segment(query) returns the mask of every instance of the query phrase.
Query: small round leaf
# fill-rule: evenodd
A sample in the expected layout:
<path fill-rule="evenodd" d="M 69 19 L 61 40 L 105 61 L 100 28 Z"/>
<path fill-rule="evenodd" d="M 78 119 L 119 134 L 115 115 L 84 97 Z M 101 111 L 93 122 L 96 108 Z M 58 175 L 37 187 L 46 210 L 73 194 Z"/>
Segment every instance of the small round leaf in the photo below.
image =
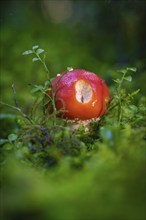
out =
<path fill-rule="evenodd" d="M 17 139 L 17 135 L 15 134 L 11 134 L 8 136 L 8 140 L 11 142 L 15 141 Z"/>

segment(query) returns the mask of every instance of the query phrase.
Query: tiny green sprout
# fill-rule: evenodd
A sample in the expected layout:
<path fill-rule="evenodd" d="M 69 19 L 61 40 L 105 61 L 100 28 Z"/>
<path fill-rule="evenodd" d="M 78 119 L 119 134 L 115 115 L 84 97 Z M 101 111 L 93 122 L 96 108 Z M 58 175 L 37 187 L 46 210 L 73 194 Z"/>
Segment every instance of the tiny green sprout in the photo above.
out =
<path fill-rule="evenodd" d="M 22 53 L 22 55 L 26 55 L 33 54 L 36 56 L 32 58 L 32 62 L 36 62 L 37 61 L 41 62 L 43 66 L 45 71 L 47 74 L 47 80 L 44 86 L 42 86 L 34 85 L 34 87 L 31 91 L 31 93 L 41 92 L 41 93 L 47 97 L 48 97 L 51 102 L 53 107 L 53 111 L 56 118 L 56 113 L 57 109 L 56 111 L 55 100 L 55 96 L 56 90 L 55 92 L 52 86 L 52 78 L 50 78 L 50 73 L 48 68 L 46 64 L 46 55 L 45 50 L 41 48 L 37 45 L 34 46 L 33 45 L 31 50 L 28 50 Z M 48 95 L 48 88 L 52 91 L 52 96 Z M 55 117 L 54 120 L 56 120 Z M 60 80 L 62 77 L 59 79 Z"/>
<path fill-rule="evenodd" d="M 42 91 L 43 90 L 43 86 L 41 85 L 36 86 L 38 85 L 34 85 L 33 90 L 32 88 L 31 93 L 35 93 L 39 91 Z"/>
<path fill-rule="evenodd" d="M 113 81 L 117 83 L 117 84 L 121 84 L 121 80 L 118 78 Z"/>
<path fill-rule="evenodd" d="M 40 46 L 36 45 L 31 48 L 34 50 L 40 48 L 38 47 Z"/>
<path fill-rule="evenodd" d="M 31 60 L 34 62 L 39 60 L 39 58 L 35 57 Z"/>
<path fill-rule="evenodd" d="M 136 72 L 138 70 L 134 67 L 130 67 L 132 68 L 127 68 L 127 72 L 129 70 L 133 72 Z"/>
<path fill-rule="evenodd" d="M 69 71 L 72 71 L 74 69 L 71 67 L 67 67 L 68 72 Z"/>
<path fill-rule="evenodd" d="M 138 70 L 134 67 L 130 67 L 130 69 L 128 66 L 127 68 L 119 70 L 116 72 L 120 72 L 124 74 L 127 74 L 128 71 L 135 72 Z"/>
<path fill-rule="evenodd" d="M 25 51 L 21 54 L 24 55 L 34 54 L 36 56 L 33 58 L 32 59 L 33 62 L 40 61 L 43 65 L 46 72 L 48 75 L 48 79 L 49 77 L 49 70 L 47 66 L 45 60 L 46 56 L 44 53 L 43 58 L 39 55 L 45 52 L 45 50 L 43 49 L 38 47 L 40 46 L 36 45 L 31 47 L 33 48 L 30 50 Z"/>
<path fill-rule="evenodd" d="M 117 106 L 118 106 L 118 119 L 119 125 L 122 121 L 123 109 L 124 109 L 123 107 L 124 103 L 125 103 L 129 104 L 134 95 L 135 95 L 140 91 L 138 90 L 137 90 L 130 94 L 123 94 L 123 85 L 124 81 L 130 82 L 132 81 L 132 77 L 131 75 L 127 75 L 128 73 L 128 71 L 135 72 L 136 72 L 136 68 L 135 67 L 129 68 L 129 67 L 124 69 L 120 70 L 117 71 L 123 74 L 120 80 L 119 78 L 118 78 L 113 81 L 117 84 L 117 86 L 114 98 L 112 102 L 110 107 L 109 107 L 108 111 L 112 109 Z"/>
<path fill-rule="evenodd" d="M 32 50 L 29 50 L 25 51 L 21 54 L 24 55 L 28 55 L 33 53 L 33 51 Z"/>
<path fill-rule="evenodd" d="M 131 82 L 132 80 L 132 76 L 131 75 L 123 78 L 126 79 L 124 80 Z"/>
<path fill-rule="evenodd" d="M 44 52 L 44 49 L 39 48 L 38 50 L 37 48 L 36 54 L 40 54 Z"/>
<path fill-rule="evenodd" d="M 15 134 L 10 134 L 8 137 L 8 141 L 11 142 L 15 141 L 17 139 L 17 135 Z"/>

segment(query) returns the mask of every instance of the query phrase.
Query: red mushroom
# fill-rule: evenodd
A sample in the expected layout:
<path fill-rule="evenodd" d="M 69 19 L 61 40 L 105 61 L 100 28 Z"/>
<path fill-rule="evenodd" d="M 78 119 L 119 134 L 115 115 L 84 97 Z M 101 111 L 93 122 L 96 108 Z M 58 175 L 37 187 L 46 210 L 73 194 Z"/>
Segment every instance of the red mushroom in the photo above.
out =
<path fill-rule="evenodd" d="M 104 81 L 98 76 L 94 73 L 85 70 L 75 69 L 71 69 L 65 73 L 59 74 L 55 78 L 52 83 L 53 90 L 55 91 L 55 101 L 56 109 L 59 110 L 63 109 L 65 110 L 61 115 L 61 117 L 66 118 L 72 120 L 76 119 L 81 120 L 87 120 L 92 119 L 99 118 L 105 113 L 110 97 L 109 91 Z"/>

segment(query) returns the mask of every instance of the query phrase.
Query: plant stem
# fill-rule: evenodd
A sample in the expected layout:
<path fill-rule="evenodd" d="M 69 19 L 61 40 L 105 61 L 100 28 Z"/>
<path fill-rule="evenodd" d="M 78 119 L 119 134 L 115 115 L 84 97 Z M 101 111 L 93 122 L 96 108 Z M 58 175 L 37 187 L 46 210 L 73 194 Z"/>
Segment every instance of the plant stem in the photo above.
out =
<path fill-rule="evenodd" d="M 14 95 L 14 102 L 16 107 L 19 108 L 19 107 L 16 96 L 16 91 L 13 83 L 12 86 L 12 87 Z"/>
<path fill-rule="evenodd" d="M 127 69 L 126 71 L 124 71 L 121 81 L 117 89 L 118 103 L 118 119 L 119 125 L 121 123 L 122 117 L 122 111 L 121 96 L 121 88 L 125 77 L 127 73 Z"/>
<path fill-rule="evenodd" d="M 43 65 L 45 70 L 48 74 L 48 78 L 50 79 L 50 73 L 48 68 L 45 62 L 45 60 L 42 60 L 42 59 L 39 54 L 38 54 L 34 51 L 35 54 L 39 60 Z"/>
<path fill-rule="evenodd" d="M 53 111 L 56 113 L 55 98 L 55 93 L 56 93 L 53 88 L 52 85 L 50 78 L 50 73 L 45 61 L 45 56 L 44 59 L 41 58 L 39 54 L 38 54 L 34 51 L 35 54 L 41 63 L 43 64 L 44 68 L 48 75 L 48 78 L 49 84 L 51 88 L 52 92 L 52 96 L 51 100 L 53 108 Z"/>
<path fill-rule="evenodd" d="M 0 102 L 0 103 L 13 109 L 16 110 L 25 118 L 32 124 L 34 124 L 33 120 L 28 116 L 18 107 L 13 106 L 3 102 Z"/>

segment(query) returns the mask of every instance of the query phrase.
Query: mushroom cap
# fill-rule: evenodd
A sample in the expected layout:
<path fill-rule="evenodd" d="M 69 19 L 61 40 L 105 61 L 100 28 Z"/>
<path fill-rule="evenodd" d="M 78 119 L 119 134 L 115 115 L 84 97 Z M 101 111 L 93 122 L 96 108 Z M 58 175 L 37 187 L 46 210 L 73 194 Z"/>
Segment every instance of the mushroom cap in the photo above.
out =
<path fill-rule="evenodd" d="M 64 111 L 61 115 L 61 117 L 69 119 L 73 119 L 86 120 L 94 118 L 101 117 L 105 112 L 107 103 L 109 102 L 110 98 L 109 90 L 108 89 L 104 81 L 98 76 L 94 73 L 85 70 L 75 69 L 57 75 L 53 81 L 52 84 L 54 91 L 56 91 L 55 98 L 55 103 L 57 110 L 64 109 Z"/>

